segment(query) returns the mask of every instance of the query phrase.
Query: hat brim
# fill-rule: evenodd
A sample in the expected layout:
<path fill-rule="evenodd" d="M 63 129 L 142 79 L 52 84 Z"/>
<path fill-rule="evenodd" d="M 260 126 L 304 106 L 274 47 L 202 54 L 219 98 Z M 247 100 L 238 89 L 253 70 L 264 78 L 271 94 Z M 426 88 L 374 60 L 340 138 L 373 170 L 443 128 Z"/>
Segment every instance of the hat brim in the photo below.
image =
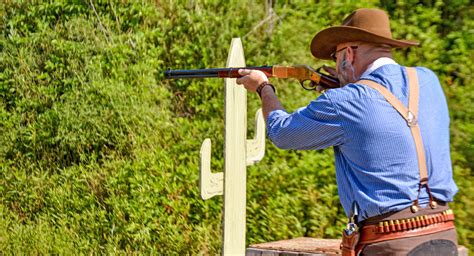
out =
<path fill-rule="evenodd" d="M 335 51 L 338 44 L 350 42 L 362 42 L 386 44 L 396 48 L 401 48 L 419 45 L 419 42 L 407 40 L 398 40 L 380 36 L 360 28 L 348 26 L 335 26 L 323 30 L 316 34 L 312 40 L 310 48 L 313 56 L 320 59 L 331 59 L 330 55 Z"/>

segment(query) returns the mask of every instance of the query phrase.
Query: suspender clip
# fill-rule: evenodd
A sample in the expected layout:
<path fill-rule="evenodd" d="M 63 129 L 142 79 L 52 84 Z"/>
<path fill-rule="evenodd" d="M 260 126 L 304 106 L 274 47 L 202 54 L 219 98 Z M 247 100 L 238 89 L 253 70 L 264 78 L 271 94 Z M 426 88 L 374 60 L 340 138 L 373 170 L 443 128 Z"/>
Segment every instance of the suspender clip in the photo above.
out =
<path fill-rule="evenodd" d="M 417 125 L 418 123 L 416 116 L 410 111 L 408 111 L 406 119 L 407 123 L 409 127 L 413 127 Z"/>

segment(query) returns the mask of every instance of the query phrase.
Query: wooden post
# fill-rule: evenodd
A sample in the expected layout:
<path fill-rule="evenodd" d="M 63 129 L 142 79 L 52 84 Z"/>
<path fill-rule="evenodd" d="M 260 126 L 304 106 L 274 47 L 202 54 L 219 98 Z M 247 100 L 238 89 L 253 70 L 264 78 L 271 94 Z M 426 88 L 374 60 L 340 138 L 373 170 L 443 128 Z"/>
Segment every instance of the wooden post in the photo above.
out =
<path fill-rule="evenodd" d="M 246 201 L 246 132 L 247 128 L 246 121 L 246 107 L 247 101 L 245 88 L 236 84 L 235 79 L 225 79 L 225 153 L 224 190 L 223 252 L 225 255 L 234 254 L 245 255 L 245 235 Z M 242 45 L 239 39 L 233 39 L 231 45 L 226 67 L 241 67 L 245 66 L 245 62 Z"/>
<path fill-rule="evenodd" d="M 211 173 L 210 167 L 211 151 L 211 140 L 206 138 L 201 147 L 200 185 L 201 193 L 201 197 L 205 200 L 217 195 L 224 194 L 223 225 L 223 238 L 222 253 L 225 255 L 244 255 L 246 249 L 245 245 L 246 203 L 246 166 L 251 165 L 261 160 L 264 155 L 265 136 L 264 131 L 265 130 L 262 112 L 259 109 L 256 114 L 256 126 L 255 138 L 251 140 L 247 140 L 247 108 L 246 90 L 241 85 L 237 85 L 234 79 L 225 79 L 225 139 L 224 154 L 225 160 L 224 173 Z M 240 38 L 235 38 L 232 40 L 226 67 L 245 67 L 245 62 L 242 44 Z"/>

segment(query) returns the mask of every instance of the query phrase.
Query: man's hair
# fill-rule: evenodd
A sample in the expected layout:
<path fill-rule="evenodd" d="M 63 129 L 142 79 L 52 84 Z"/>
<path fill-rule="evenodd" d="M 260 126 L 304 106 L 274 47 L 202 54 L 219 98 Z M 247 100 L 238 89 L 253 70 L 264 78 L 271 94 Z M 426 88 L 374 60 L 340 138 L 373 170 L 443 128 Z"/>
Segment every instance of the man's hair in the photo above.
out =
<path fill-rule="evenodd" d="M 368 43 L 369 46 L 370 44 L 370 50 L 366 52 L 369 53 L 376 52 L 385 53 L 389 53 L 391 56 L 391 51 L 392 47 L 390 45 L 384 44 L 376 44 Z"/>
<path fill-rule="evenodd" d="M 361 53 L 364 55 L 370 55 L 373 57 L 371 58 L 386 57 L 392 57 L 392 51 L 391 53 L 392 48 L 390 45 L 386 44 L 374 43 L 369 43 L 365 42 L 362 44 L 367 46 L 365 50 Z"/>

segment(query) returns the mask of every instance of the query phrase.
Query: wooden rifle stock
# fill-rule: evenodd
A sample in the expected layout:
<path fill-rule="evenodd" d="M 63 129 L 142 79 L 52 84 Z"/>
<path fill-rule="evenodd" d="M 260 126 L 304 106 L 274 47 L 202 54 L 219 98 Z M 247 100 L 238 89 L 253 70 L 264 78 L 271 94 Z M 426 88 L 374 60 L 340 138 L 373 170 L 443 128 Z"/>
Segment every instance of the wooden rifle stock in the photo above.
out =
<path fill-rule="evenodd" d="M 320 69 L 315 70 L 306 65 L 290 66 L 278 66 L 263 66 L 251 67 L 229 68 L 204 69 L 188 70 L 169 70 L 165 71 L 165 78 L 168 79 L 191 78 L 211 78 L 215 77 L 220 78 L 239 78 L 243 76 L 238 73 L 239 69 L 261 70 L 267 77 L 284 78 L 294 78 L 298 80 L 304 89 L 309 90 L 315 90 L 318 85 L 327 89 L 336 88 L 340 87 L 338 79 L 329 75 L 324 74 L 320 72 Z"/>

